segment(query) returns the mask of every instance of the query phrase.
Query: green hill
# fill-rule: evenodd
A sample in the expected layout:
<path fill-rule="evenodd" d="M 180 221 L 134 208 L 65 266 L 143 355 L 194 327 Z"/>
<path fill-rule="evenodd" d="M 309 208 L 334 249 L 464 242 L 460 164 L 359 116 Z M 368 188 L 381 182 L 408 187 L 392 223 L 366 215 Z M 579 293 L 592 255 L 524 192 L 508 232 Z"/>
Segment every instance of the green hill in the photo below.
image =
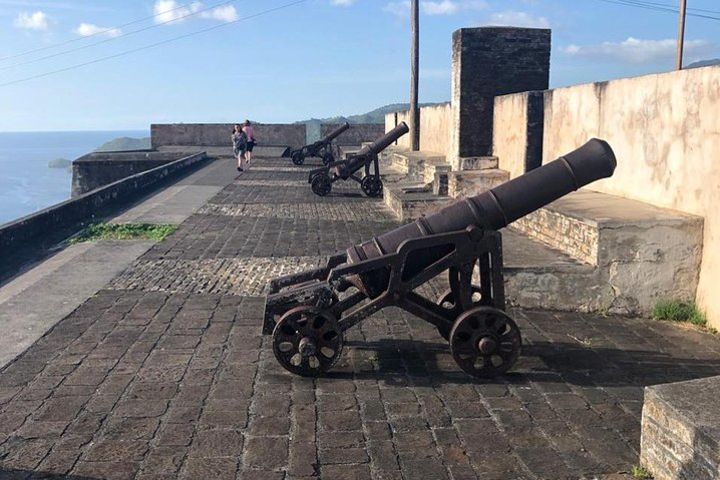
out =
<path fill-rule="evenodd" d="M 95 150 L 97 152 L 123 151 L 130 150 L 142 150 L 151 148 L 150 139 L 149 137 L 143 138 L 120 137 L 107 142 Z"/>
<path fill-rule="evenodd" d="M 331 117 L 318 119 L 314 118 L 297 122 L 296 123 L 314 124 L 326 123 L 340 123 L 347 122 L 351 124 L 360 124 L 364 123 L 377 124 L 383 124 L 385 120 L 385 114 L 392 113 L 409 109 L 409 103 L 397 103 L 384 106 L 363 114 Z M 420 107 L 429 106 L 441 105 L 443 103 L 422 103 Z"/>

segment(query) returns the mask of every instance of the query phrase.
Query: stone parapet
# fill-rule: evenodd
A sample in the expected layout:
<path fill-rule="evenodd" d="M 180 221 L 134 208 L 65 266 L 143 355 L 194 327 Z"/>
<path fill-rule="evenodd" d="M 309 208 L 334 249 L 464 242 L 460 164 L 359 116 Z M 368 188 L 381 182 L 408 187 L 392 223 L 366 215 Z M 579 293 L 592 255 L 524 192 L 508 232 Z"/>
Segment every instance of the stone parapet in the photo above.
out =
<path fill-rule="evenodd" d="M 720 376 L 646 387 L 642 415 L 641 452 L 641 464 L 652 473 L 655 480 L 712 480 L 720 478 L 720 407 L 718 401 L 720 397 Z"/>

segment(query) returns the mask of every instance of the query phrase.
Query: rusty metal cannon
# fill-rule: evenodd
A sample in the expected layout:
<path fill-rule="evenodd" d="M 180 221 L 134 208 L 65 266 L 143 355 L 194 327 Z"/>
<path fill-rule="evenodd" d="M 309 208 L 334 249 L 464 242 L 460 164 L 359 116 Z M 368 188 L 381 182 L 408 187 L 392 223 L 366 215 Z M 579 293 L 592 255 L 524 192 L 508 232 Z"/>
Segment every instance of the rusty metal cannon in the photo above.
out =
<path fill-rule="evenodd" d="M 610 146 L 602 140 L 592 139 L 582 147 L 554 161 L 474 197 L 461 199 L 433 214 L 385 233 L 367 242 L 351 247 L 344 253 L 332 256 L 325 267 L 276 279 L 270 282 L 270 292 L 266 304 L 263 333 L 271 334 L 274 354 L 282 366 L 290 372 L 305 376 L 318 376 L 328 371 L 338 359 L 342 350 L 344 332 L 379 310 L 389 306 L 399 307 L 433 324 L 449 343 L 452 357 L 464 371 L 476 377 L 492 377 L 505 373 L 518 359 L 522 342 L 519 327 L 505 311 L 501 228 L 567 194 L 599 179 L 612 176 L 616 166 L 616 159 Z M 450 289 L 434 301 L 421 295 L 416 289 L 447 270 Z M 473 284 L 473 274 L 477 266 L 479 283 Z"/>
<path fill-rule="evenodd" d="M 345 123 L 331 132 L 323 138 L 311 144 L 306 145 L 298 149 L 290 151 L 289 155 L 292 161 L 296 165 L 302 165 L 307 157 L 320 157 L 325 165 L 334 162 L 335 158 L 332 147 L 332 142 L 338 137 L 346 131 L 351 128 L 349 123 Z"/>
<path fill-rule="evenodd" d="M 311 171 L 308 180 L 314 193 L 320 196 L 324 196 L 330 193 L 333 183 L 339 180 L 352 180 L 360 184 L 362 190 L 368 197 L 378 197 L 382 195 L 383 185 L 380 174 L 378 154 L 384 150 L 391 144 L 410 130 L 405 122 L 401 123 L 371 144 L 364 147 L 356 153 L 350 156 L 345 160 L 330 163 L 321 168 Z M 356 174 L 364 168 L 363 177 Z"/>

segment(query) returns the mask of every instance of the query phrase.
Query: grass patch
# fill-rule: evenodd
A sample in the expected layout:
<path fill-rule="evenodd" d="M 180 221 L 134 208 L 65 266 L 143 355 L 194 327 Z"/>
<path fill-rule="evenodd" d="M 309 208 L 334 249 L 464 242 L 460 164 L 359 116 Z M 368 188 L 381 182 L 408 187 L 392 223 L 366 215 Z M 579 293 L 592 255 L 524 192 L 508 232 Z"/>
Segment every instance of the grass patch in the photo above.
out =
<path fill-rule="evenodd" d="M 657 303 L 653 309 L 653 317 L 658 320 L 678 322 L 685 322 L 693 324 L 697 326 L 704 327 L 708 324 L 705 314 L 692 302 L 684 302 L 673 300 L 665 300 Z"/>
<path fill-rule="evenodd" d="M 121 224 L 97 223 L 89 226 L 80 232 L 77 236 L 70 239 L 68 243 L 73 244 L 102 240 L 131 240 L 140 239 L 151 240 L 159 242 L 177 230 L 178 226 L 169 224 Z"/>
<path fill-rule="evenodd" d="M 652 479 L 652 475 L 644 468 L 641 466 L 633 466 L 631 470 L 631 475 L 632 473 L 633 478 L 640 480 L 648 480 Z"/>

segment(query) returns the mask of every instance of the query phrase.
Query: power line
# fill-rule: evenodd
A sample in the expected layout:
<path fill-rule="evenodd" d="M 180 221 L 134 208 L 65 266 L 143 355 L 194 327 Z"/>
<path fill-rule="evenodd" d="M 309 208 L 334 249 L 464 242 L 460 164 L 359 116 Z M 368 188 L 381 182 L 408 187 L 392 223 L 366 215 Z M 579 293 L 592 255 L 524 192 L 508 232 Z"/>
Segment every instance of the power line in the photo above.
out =
<path fill-rule="evenodd" d="M 55 48 L 105 34 L 111 31 L 123 28 L 155 18 L 159 16 L 164 15 L 183 8 L 190 7 L 194 2 L 179 5 L 171 9 L 146 17 L 131 21 L 127 23 L 108 28 L 85 36 L 81 36 L 57 43 L 29 50 L 6 56 L 0 57 L 0 61 L 15 58 L 42 51 Z"/>
<path fill-rule="evenodd" d="M 174 37 L 158 42 L 133 49 L 124 51 L 113 55 L 102 57 L 86 62 L 28 77 L 23 78 L 0 84 L 0 87 L 5 87 L 57 74 L 109 60 L 128 55 L 149 49 L 208 32 L 244 21 L 252 19 L 306 2 L 308 0 L 297 0 L 269 9 L 228 22 Z"/>
<path fill-rule="evenodd" d="M 638 8 L 642 8 L 650 10 L 678 14 L 679 10 L 676 8 L 671 7 L 665 4 L 658 4 L 633 0 L 596 0 L 606 3 L 625 6 L 629 6 Z M 714 16 L 697 13 L 688 12 L 687 15 L 695 17 L 713 20 L 720 21 L 720 16 Z"/>
<path fill-rule="evenodd" d="M 691 7 L 687 7 L 688 12 L 689 11 L 694 11 L 706 13 L 716 14 L 720 14 L 720 10 L 712 10 L 696 8 Z M 642 3 L 659 6 L 669 7 L 674 8 L 676 12 L 678 10 L 673 6 L 675 5 L 665 3 L 657 2 L 645 1 Z"/>
<path fill-rule="evenodd" d="M 238 0 L 227 0 L 202 9 L 194 11 L 176 18 L 128 32 L 109 38 L 85 45 L 41 57 L 26 61 L 4 66 L 0 66 L 1 71 L 39 62 L 61 56 L 78 51 L 87 49 L 99 45 L 107 43 L 139 33 L 163 26 L 172 23 L 206 12 L 225 5 L 233 3 Z"/>

